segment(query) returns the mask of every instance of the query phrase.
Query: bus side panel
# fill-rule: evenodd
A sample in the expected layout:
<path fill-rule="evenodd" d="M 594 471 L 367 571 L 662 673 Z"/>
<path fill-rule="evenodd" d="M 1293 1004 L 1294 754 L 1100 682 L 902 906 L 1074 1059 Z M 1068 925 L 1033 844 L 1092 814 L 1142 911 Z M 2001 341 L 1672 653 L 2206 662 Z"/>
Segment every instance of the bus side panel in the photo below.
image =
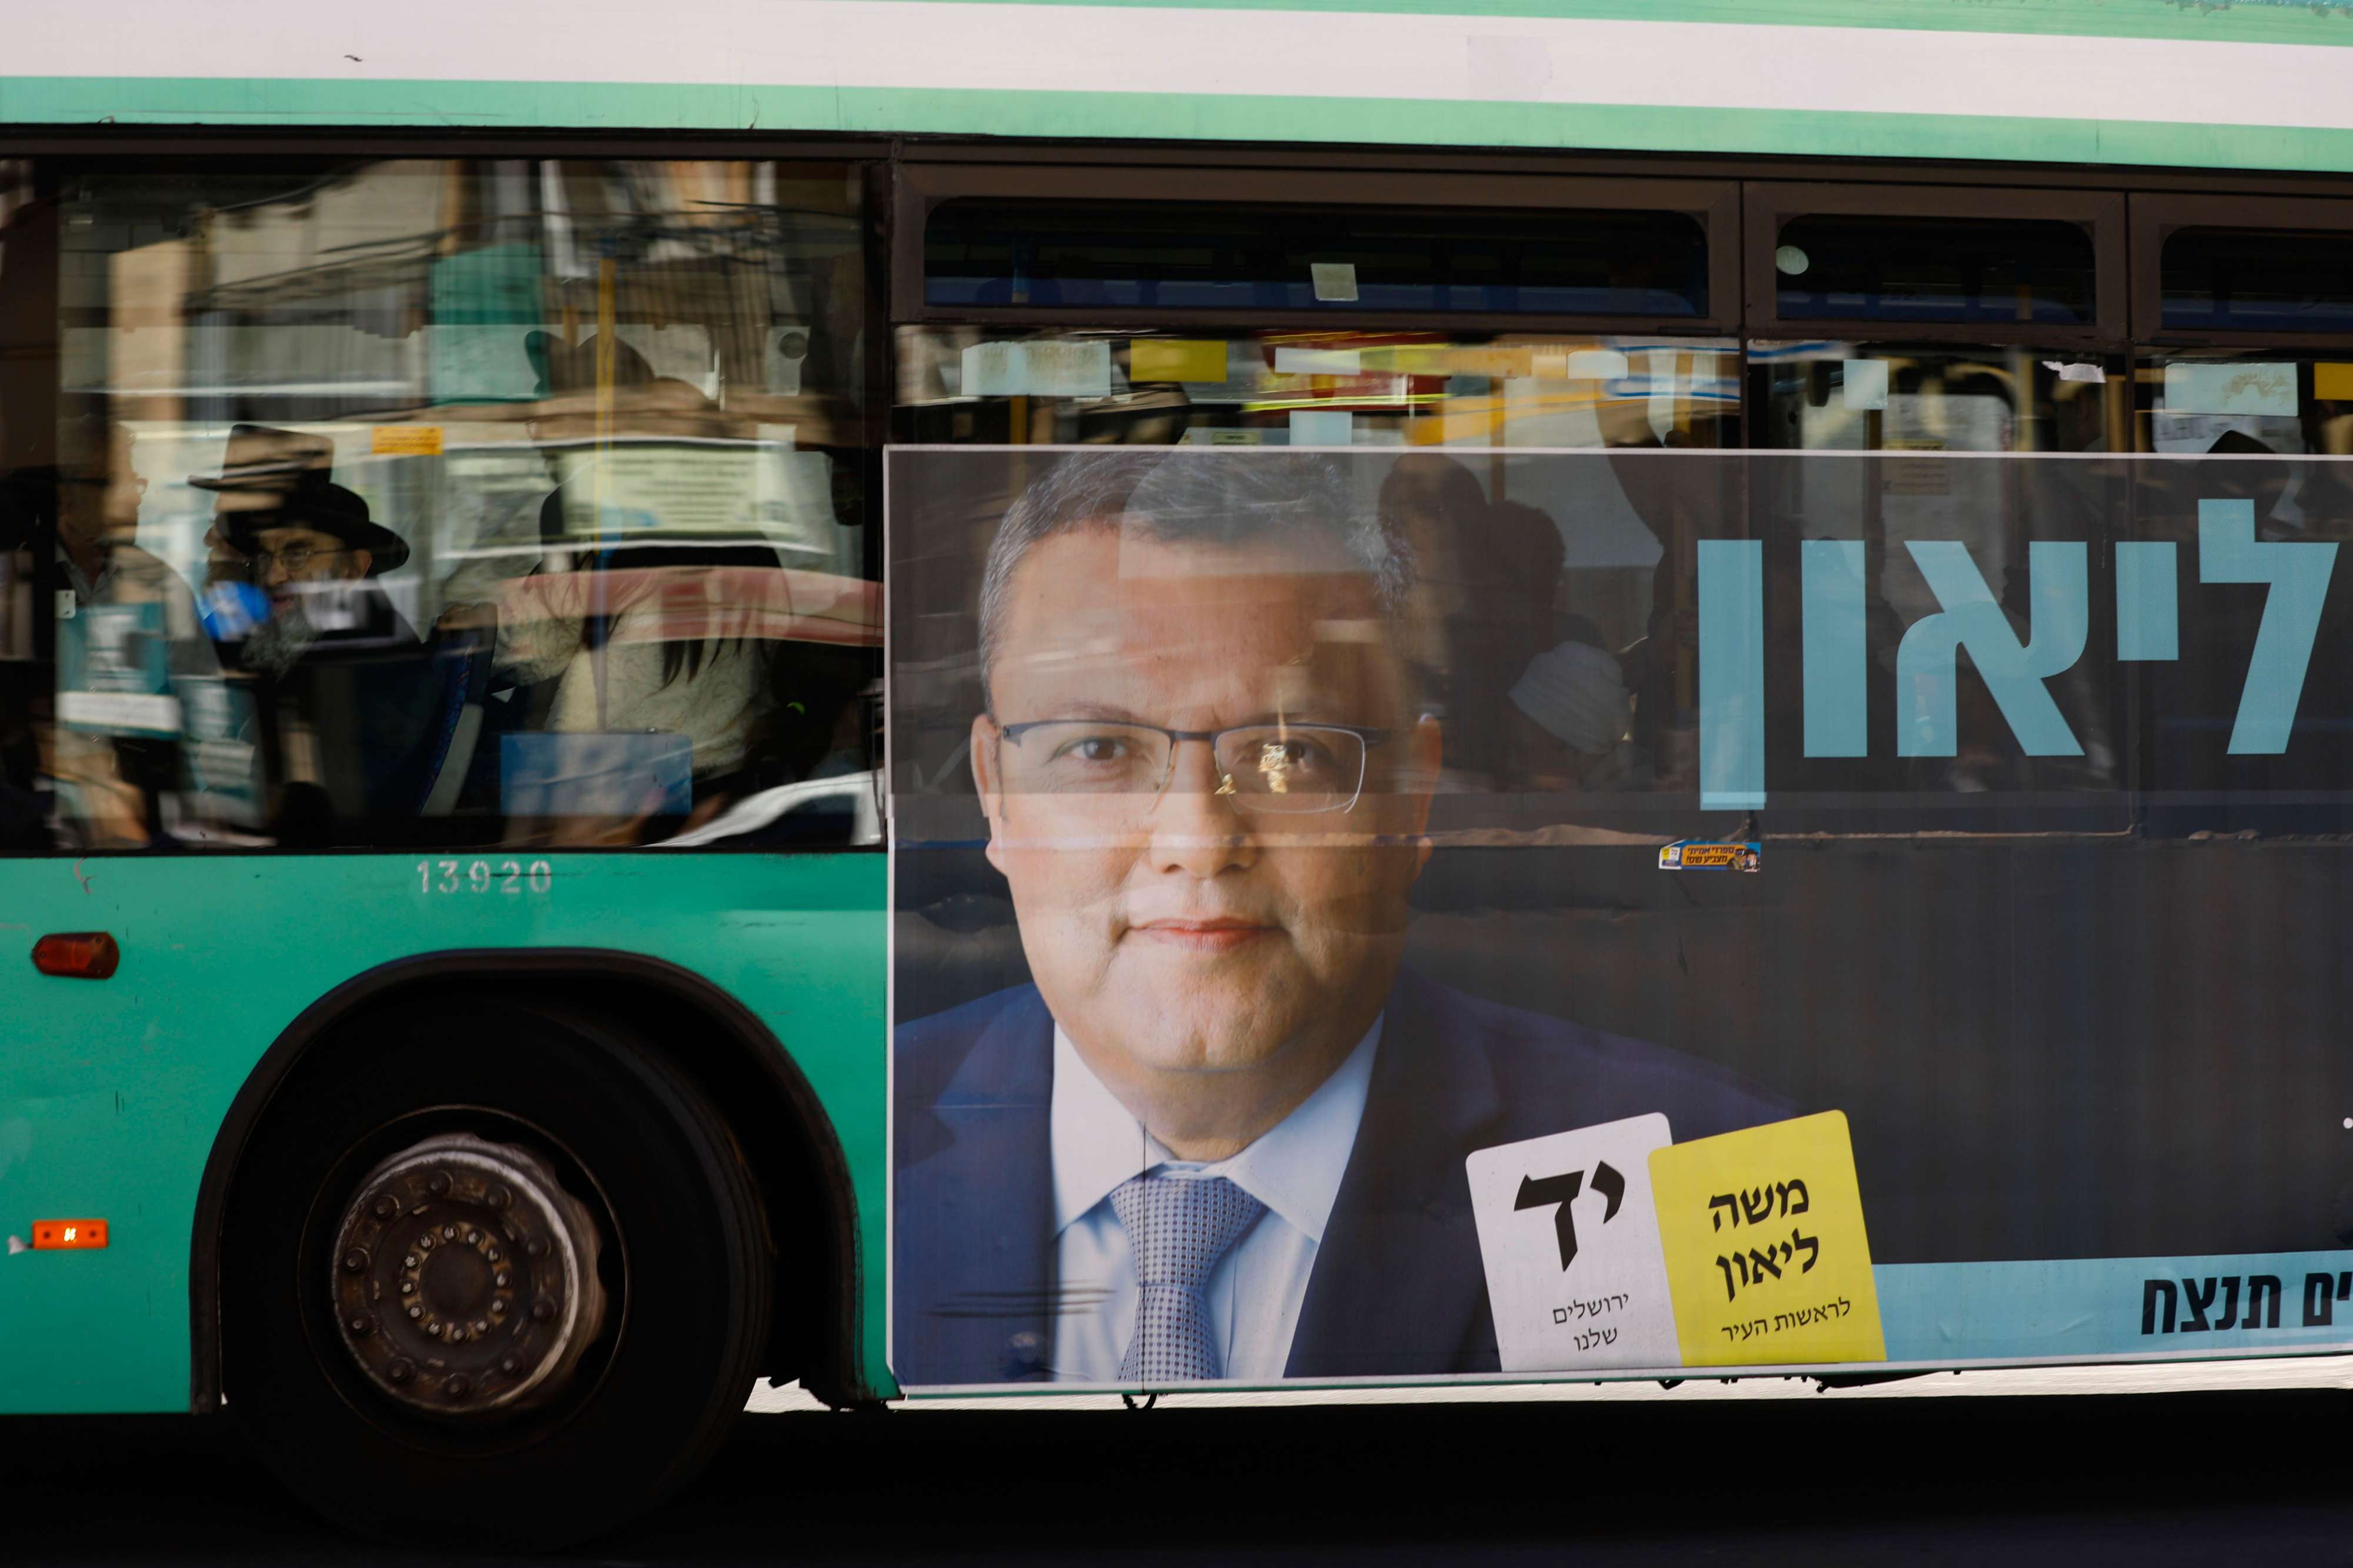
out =
<path fill-rule="evenodd" d="M 8 1047 L 0 1053 L 0 1233 L 30 1241 L 37 1220 L 105 1219 L 105 1248 L 11 1251 L 0 1265 L 0 1413 L 156 1412 L 185 1409 L 190 1383 L 189 1254 L 199 1182 L 230 1103 L 270 1044 L 310 1004 L 359 973 L 406 956 L 462 949 L 613 948 L 668 962 L 702 977 L 751 1008 L 785 1045 L 831 1120 L 854 1185 L 861 1257 L 884 1256 L 884 858 L 879 855 L 501 855 L 416 858 L 368 856 L 0 860 L 0 941 L 24 952 L 50 931 L 109 931 L 121 946 L 120 971 L 103 982 L 44 976 L 21 957 L 0 987 Z M 882 1351 L 881 1269 L 863 1269 L 860 1352 L 868 1386 L 889 1388 Z"/>

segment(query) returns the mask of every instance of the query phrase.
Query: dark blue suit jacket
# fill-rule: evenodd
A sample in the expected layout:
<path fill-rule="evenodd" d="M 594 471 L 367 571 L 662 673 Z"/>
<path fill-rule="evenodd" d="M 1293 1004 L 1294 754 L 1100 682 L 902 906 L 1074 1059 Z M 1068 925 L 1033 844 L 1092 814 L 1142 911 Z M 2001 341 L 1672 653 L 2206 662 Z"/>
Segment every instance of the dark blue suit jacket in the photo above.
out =
<path fill-rule="evenodd" d="M 1303 1300 L 1286 1372 L 1291 1377 L 1377 1377 L 1491 1372 L 1500 1364 L 1463 1162 L 1478 1149 L 1654 1111 L 1665 1113 L 1678 1142 L 1788 1117 L 1791 1107 L 1722 1069 L 1664 1048 L 1471 997 L 1406 972 L 1389 996 L 1366 1110 Z M 895 1375 L 906 1385 L 971 1384 L 1045 1378 L 1056 1305 L 1050 1132 L 1053 1023 L 1037 989 L 1023 985 L 902 1026 L 895 1037 Z"/>

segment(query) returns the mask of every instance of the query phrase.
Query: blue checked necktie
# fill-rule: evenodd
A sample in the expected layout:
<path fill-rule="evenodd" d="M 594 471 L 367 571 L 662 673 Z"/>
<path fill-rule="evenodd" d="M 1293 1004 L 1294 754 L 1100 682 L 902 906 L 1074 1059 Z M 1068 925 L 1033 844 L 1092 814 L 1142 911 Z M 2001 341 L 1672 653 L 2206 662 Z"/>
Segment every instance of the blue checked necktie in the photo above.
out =
<path fill-rule="evenodd" d="M 1265 1209 L 1262 1204 L 1228 1179 L 1141 1174 L 1124 1183 L 1110 1194 L 1113 1209 L 1127 1236 L 1140 1288 L 1134 1331 L 1120 1366 L 1120 1381 L 1150 1384 L 1221 1377 L 1221 1357 L 1212 1336 L 1203 1288 L 1218 1262 Z"/>

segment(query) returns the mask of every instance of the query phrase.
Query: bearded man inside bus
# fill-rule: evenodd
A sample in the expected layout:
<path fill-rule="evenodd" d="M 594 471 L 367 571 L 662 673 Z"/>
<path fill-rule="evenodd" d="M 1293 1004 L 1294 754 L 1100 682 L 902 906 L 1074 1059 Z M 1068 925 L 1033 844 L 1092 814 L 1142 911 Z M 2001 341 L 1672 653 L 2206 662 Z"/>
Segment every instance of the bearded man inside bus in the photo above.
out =
<path fill-rule="evenodd" d="M 1444 738 L 1417 704 L 1400 649 L 1412 601 L 1409 554 L 1324 458 L 1121 452 L 1064 459 L 1010 508 L 989 552 L 979 603 L 986 709 L 971 723 L 971 763 L 1033 982 L 903 1027 L 896 1045 L 896 1363 L 902 1381 L 924 1386 L 1042 1378 L 1152 1386 L 1192 1380 L 1443 1374 L 1494 1370 L 1499 1363 L 1462 1162 L 1475 1149 L 1659 1110 L 1682 1140 L 1778 1119 L 1787 1108 L 1716 1068 L 1663 1049 L 1476 1000 L 1404 968 L 1409 895 L 1431 851 L 1424 834 Z"/>

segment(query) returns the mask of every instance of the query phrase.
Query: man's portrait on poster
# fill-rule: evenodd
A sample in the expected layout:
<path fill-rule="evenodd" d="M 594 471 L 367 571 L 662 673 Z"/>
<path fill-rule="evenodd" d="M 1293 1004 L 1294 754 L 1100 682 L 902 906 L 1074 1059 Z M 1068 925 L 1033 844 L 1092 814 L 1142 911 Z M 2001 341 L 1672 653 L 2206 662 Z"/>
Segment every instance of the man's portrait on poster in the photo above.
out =
<path fill-rule="evenodd" d="M 1720 1068 L 1664 1048 L 1479 999 L 1415 973 L 1405 963 L 1409 896 L 1432 852 L 1426 830 L 1448 736 L 1421 702 L 1411 664 L 1417 562 L 1407 534 L 1322 454 L 1128 450 L 1060 455 L 1008 508 L 976 577 L 982 710 L 971 717 L 968 760 L 987 829 L 987 858 L 1008 890 L 1030 982 L 899 1026 L 895 1046 L 895 1354 L 903 1380 L 922 1387 L 1039 1379 L 1114 1385 L 1475 1373 L 1498 1364 L 1463 1162 L 1476 1149 L 1660 1110 L 1680 1141 L 1779 1119 L 1788 1107 Z"/>

